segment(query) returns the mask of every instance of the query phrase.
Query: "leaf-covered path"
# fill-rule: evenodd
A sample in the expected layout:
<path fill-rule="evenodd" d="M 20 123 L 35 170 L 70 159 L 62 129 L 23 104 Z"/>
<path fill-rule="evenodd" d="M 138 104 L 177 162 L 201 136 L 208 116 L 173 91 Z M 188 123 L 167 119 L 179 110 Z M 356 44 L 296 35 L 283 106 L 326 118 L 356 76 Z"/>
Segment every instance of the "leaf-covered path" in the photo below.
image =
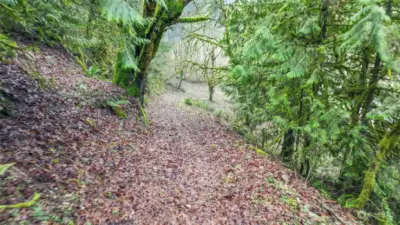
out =
<path fill-rule="evenodd" d="M 171 92 L 150 101 L 148 112 L 151 123 L 145 135 L 138 139 L 136 150 L 129 154 L 124 154 L 123 162 L 109 179 L 103 181 L 103 185 L 95 186 L 89 201 L 95 202 L 95 196 L 105 192 L 106 197 L 100 200 L 104 206 L 85 208 L 83 214 L 88 219 L 104 223 L 105 215 L 114 214 L 115 220 L 127 224 L 285 224 L 312 224 L 323 223 L 342 224 L 337 218 L 333 216 L 331 207 L 336 208 L 337 214 L 351 224 L 351 217 L 346 217 L 337 205 L 329 206 L 329 201 L 323 199 L 316 190 L 308 186 L 298 178 L 295 173 L 275 162 L 248 149 L 241 138 L 217 123 L 211 115 L 183 105 L 183 99 L 180 93 Z"/>
<path fill-rule="evenodd" d="M 54 83 L 54 87 L 47 89 L 39 88 L 38 82 L 32 80 L 16 65 L 0 65 L 1 91 L 11 104 L 10 115 L 1 120 L 0 129 L 0 163 L 16 163 L 2 185 L 0 204 L 10 204 L 30 199 L 34 192 L 40 193 L 41 197 L 34 210 L 22 209 L 18 211 L 0 211 L 0 224 L 17 224 L 24 221 L 33 224 L 46 220 L 66 223 L 71 219 L 77 224 L 153 224 L 348 224 L 354 224 L 354 218 L 336 203 L 326 199 L 316 190 L 300 179 L 296 173 L 283 167 L 279 162 L 252 150 L 241 137 L 220 124 L 216 118 L 204 111 L 183 104 L 184 93 L 169 91 L 163 95 L 150 99 L 147 111 L 150 123 L 146 128 L 134 118 L 139 114 L 133 98 L 130 106 L 124 107 L 130 119 L 119 119 L 103 103 L 111 98 L 118 99 L 124 92 L 110 83 L 85 77 L 69 56 L 56 50 L 44 48 L 35 59 L 42 75 Z"/>

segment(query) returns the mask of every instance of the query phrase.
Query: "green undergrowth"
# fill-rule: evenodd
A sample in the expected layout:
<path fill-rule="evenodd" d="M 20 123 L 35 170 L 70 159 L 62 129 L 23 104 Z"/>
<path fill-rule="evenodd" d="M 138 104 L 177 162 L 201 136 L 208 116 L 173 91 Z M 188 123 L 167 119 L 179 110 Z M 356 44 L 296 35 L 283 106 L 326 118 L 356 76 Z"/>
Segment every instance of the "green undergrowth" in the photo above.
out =
<path fill-rule="evenodd" d="M 223 111 L 224 110 L 218 109 L 209 102 L 205 100 L 198 99 L 192 98 L 185 98 L 184 101 L 185 104 L 189 106 L 194 106 L 210 112 L 214 114 L 215 116 L 219 118 L 223 118 L 228 121 L 229 119 L 227 115 L 226 117 Z"/>
<path fill-rule="evenodd" d="M 249 149 L 255 151 L 258 155 L 263 156 L 264 156 L 268 157 L 269 155 L 267 152 L 261 149 L 254 146 L 250 146 Z"/>
<path fill-rule="evenodd" d="M 32 224 L 32 222 L 37 222 L 41 224 L 58 224 L 73 225 L 74 223 L 72 219 L 73 207 L 64 208 L 62 212 L 56 212 L 44 210 L 45 207 L 43 205 L 40 201 L 42 195 L 36 192 L 35 192 L 31 198 L 31 199 L 24 202 L 14 203 L 15 204 L 0 205 L 0 212 L 4 211 L 9 212 L 12 217 L 17 217 L 21 215 L 23 209 L 27 210 L 30 212 L 28 217 L 18 223 L 19 224 Z M 6 172 L 16 163 L 11 163 L 7 164 L 0 164 L 0 176 L 4 177 L 0 179 L 0 190 L 3 183 L 1 183 L 13 175 L 11 173 L 7 175 Z M 6 197 L 5 195 L 1 198 Z"/>
<path fill-rule="evenodd" d="M 114 114 L 120 118 L 121 118 L 125 119 L 129 117 L 128 116 L 125 110 L 124 111 L 124 106 L 128 105 L 130 102 L 127 100 L 119 100 L 117 101 L 107 101 L 107 106 L 110 107 L 110 108 Z"/>

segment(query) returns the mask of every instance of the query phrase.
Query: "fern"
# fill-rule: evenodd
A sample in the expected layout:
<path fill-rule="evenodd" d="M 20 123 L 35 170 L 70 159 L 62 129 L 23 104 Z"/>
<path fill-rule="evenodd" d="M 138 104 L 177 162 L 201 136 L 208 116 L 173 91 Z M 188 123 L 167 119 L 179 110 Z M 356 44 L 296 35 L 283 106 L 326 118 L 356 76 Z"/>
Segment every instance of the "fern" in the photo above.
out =
<path fill-rule="evenodd" d="M 139 8 L 133 6 L 138 4 L 139 3 L 135 1 L 123 0 L 101 0 L 100 5 L 101 9 L 105 16 L 109 21 L 113 21 L 120 22 L 125 25 L 133 25 L 131 24 L 139 25 L 143 26 L 145 24 L 145 20 L 139 12 Z"/>
<path fill-rule="evenodd" d="M 11 57 L 15 56 L 15 52 L 18 48 L 18 46 L 15 42 L 11 40 L 6 36 L 0 33 L 0 61 L 2 61 L 8 58 L 13 58 Z"/>

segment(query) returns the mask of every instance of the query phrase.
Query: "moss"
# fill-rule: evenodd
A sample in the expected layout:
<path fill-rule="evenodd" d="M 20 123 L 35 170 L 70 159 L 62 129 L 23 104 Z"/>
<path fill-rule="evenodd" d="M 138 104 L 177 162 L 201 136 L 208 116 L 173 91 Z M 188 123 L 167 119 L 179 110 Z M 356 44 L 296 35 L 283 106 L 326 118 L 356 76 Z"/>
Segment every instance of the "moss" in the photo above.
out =
<path fill-rule="evenodd" d="M 354 208 L 361 209 L 365 206 L 369 199 L 372 192 L 373 192 L 376 180 L 376 175 L 380 168 L 382 163 L 384 163 L 390 152 L 390 148 L 397 140 L 398 136 L 400 132 L 400 122 L 398 122 L 381 140 L 379 143 L 379 147 L 375 158 L 372 163 L 370 168 L 365 174 L 363 188 L 361 192 L 355 201 Z"/>
<path fill-rule="evenodd" d="M 117 106 L 115 106 L 111 107 L 111 108 L 114 114 L 118 116 L 119 118 L 123 118 L 124 119 L 128 118 L 127 114 L 126 113 L 122 108 Z"/>
<path fill-rule="evenodd" d="M 96 126 L 96 123 L 92 120 L 88 118 L 85 120 L 85 124 L 86 123 L 91 126 L 94 127 Z"/>
<path fill-rule="evenodd" d="M 289 207 L 292 211 L 298 211 L 300 208 L 298 201 L 294 198 L 293 197 L 289 197 L 285 202 Z"/>
<path fill-rule="evenodd" d="M 147 126 L 148 126 L 149 122 L 149 120 L 148 120 L 146 111 L 144 109 L 141 104 L 139 104 L 142 117 L 143 117 L 144 125 Z"/>
<path fill-rule="evenodd" d="M 262 150 L 257 148 L 255 151 L 260 155 L 265 156 L 269 156 L 267 152 L 266 154 L 266 152 Z"/>
<path fill-rule="evenodd" d="M 85 61 L 84 59 L 84 55 L 81 49 L 79 48 L 77 51 L 77 52 L 79 56 L 76 56 L 74 57 L 76 61 L 81 67 L 85 74 L 89 73 L 88 72 L 88 70 L 84 61 Z"/>
<path fill-rule="evenodd" d="M 130 75 L 128 72 L 124 71 L 117 71 L 119 72 L 115 72 L 113 78 L 113 83 L 117 84 L 117 85 L 126 90 L 127 94 L 131 96 L 138 97 L 139 95 L 139 89 L 136 83 L 131 85 L 130 84 Z"/>
<path fill-rule="evenodd" d="M 182 23 L 194 23 L 204 21 L 210 20 L 209 19 L 208 15 L 203 15 L 201 16 L 186 17 L 182 17 L 177 20 L 177 22 Z"/>
<path fill-rule="evenodd" d="M 169 0 L 167 4 L 168 10 L 169 11 L 165 14 L 169 13 L 173 14 L 175 13 L 179 13 L 183 11 L 184 7 L 183 1 L 181 0 L 176 1 L 172 0 L 170 2 Z"/>
<path fill-rule="evenodd" d="M 258 148 L 253 146 L 250 146 L 249 149 L 254 151 L 258 154 L 262 156 L 269 156 L 269 154 L 261 149 Z"/>

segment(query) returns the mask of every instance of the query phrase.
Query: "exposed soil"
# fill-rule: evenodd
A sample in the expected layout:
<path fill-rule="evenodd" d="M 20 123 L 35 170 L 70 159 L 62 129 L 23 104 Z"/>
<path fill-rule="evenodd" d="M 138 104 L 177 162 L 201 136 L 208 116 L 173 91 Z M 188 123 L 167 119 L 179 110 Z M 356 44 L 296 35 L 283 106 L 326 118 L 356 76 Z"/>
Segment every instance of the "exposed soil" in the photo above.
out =
<path fill-rule="evenodd" d="M 268 157 L 257 153 L 238 135 L 218 123 L 218 119 L 207 113 L 183 104 L 183 100 L 186 95 L 181 92 L 169 91 L 161 96 L 151 98 L 147 108 L 147 113 L 150 123 L 146 128 L 142 119 L 137 119 L 139 111 L 135 100 L 128 98 L 132 103 L 123 109 L 130 115 L 128 119 L 117 118 L 104 104 L 106 100 L 124 98 L 124 91 L 107 82 L 84 77 L 69 56 L 59 51 L 43 48 L 41 54 L 37 56 L 38 68 L 46 79 L 54 79 L 54 88 L 40 89 L 37 81 L 33 81 L 16 65 L 0 65 L 0 77 L 3 96 L 9 103 L 9 115 L 0 120 L 0 163 L 17 162 L 2 179 L 0 204 L 9 204 L 29 200 L 35 191 L 42 195 L 35 209 L 7 210 L 0 211 L 0 224 L 17 224 L 24 220 L 29 224 L 39 224 L 46 220 L 58 224 L 73 221 L 78 224 L 166 224 L 356 224 L 355 219 L 336 203 L 326 199 L 316 190 L 300 179 L 297 174 Z M 46 57 L 51 58 L 54 64 L 50 65 Z"/>

